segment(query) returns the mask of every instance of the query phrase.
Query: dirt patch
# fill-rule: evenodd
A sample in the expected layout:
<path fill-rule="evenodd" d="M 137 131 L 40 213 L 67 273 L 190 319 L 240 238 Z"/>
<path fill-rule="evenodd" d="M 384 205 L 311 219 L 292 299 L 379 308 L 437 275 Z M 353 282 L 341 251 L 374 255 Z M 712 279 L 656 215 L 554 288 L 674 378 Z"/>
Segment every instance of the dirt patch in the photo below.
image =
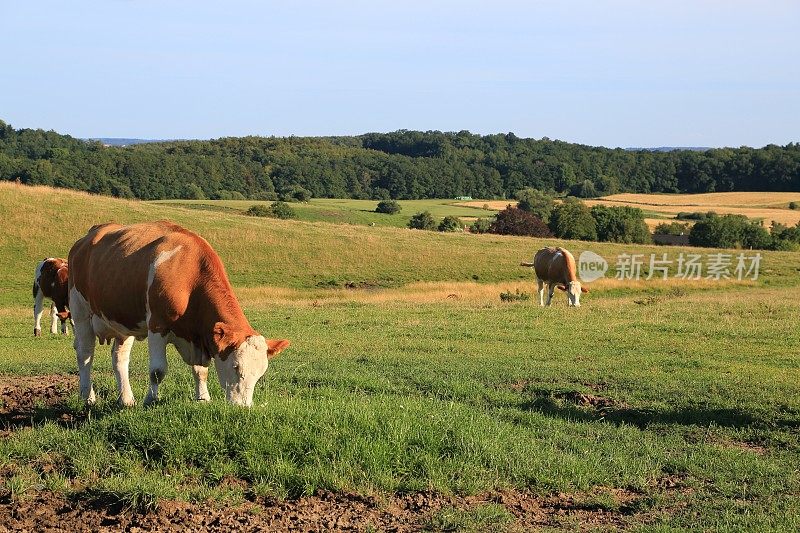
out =
<path fill-rule="evenodd" d="M 246 530 L 295 531 L 362 531 L 371 528 L 381 531 L 406 532 L 423 530 L 435 514 L 446 508 L 469 510 L 491 503 L 502 505 L 515 519 L 508 529 L 516 532 L 567 525 L 581 529 L 600 527 L 614 529 L 624 527 L 627 515 L 632 514 L 630 505 L 640 496 L 625 490 L 601 488 L 590 493 L 572 494 L 559 494 L 543 497 L 517 491 L 500 491 L 471 496 L 449 496 L 427 492 L 389 496 L 385 498 L 343 493 L 320 492 L 310 497 L 284 501 L 261 499 L 228 508 L 220 508 L 212 504 L 193 504 L 171 501 L 161 503 L 157 511 L 142 513 L 115 509 L 111 506 L 69 500 L 52 492 L 43 492 L 18 502 L 11 502 L 7 497 L 0 500 L 0 530 L 71 531 L 159 531 L 163 530 L 238 531 Z M 611 504 L 586 504 L 598 494 Z"/>
<path fill-rule="evenodd" d="M 80 415 L 71 411 L 65 407 L 66 399 L 77 387 L 77 376 L 71 375 L 53 374 L 34 376 L 0 376 L 0 437 L 8 436 L 12 432 L 46 420 L 51 420 L 66 424 L 77 422 Z"/>
<path fill-rule="evenodd" d="M 599 410 L 607 410 L 613 408 L 626 407 L 619 402 L 607 397 L 591 394 L 583 393 L 576 391 L 570 391 L 568 392 L 558 392 L 554 394 L 555 397 L 561 399 L 569 401 L 583 407 L 590 407 Z"/>

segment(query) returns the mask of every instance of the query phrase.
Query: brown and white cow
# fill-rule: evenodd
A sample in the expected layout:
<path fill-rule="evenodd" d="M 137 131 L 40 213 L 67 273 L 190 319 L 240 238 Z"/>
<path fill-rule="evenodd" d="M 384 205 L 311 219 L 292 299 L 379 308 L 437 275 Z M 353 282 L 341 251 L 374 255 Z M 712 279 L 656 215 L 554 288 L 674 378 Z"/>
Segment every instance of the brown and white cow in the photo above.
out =
<path fill-rule="evenodd" d="M 50 330 L 53 335 L 58 333 L 57 319 L 61 322 L 61 334 L 68 335 L 68 329 L 67 322 L 70 317 L 68 306 L 68 263 L 65 259 L 51 257 L 43 260 L 37 265 L 32 289 L 34 302 L 34 336 L 41 336 L 41 320 L 43 312 L 44 299 L 48 297 L 51 301 L 51 325 Z"/>
<path fill-rule="evenodd" d="M 589 292 L 588 288 L 582 287 L 576 276 L 576 265 L 573 255 L 567 250 L 560 247 L 548 247 L 537 250 L 533 263 L 521 263 L 521 266 L 534 267 L 538 283 L 540 306 L 550 305 L 556 287 L 567 292 L 569 306 L 580 306 L 580 296 L 582 292 Z M 548 287 L 548 294 L 547 301 L 544 300 L 544 287 L 546 283 Z"/>
<path fill-rule="evenodd" d="M 129 356 L 134 339 L 148 341 L 150 383 L 145 405 L 157 400 L 158 388 L 167 370 L 166 347 L 170 342 L 194 371 L 196 400 L 210 400 L 207 384 L 208 366 L 213 360 L 228 401 L 240 405 L 251 406 L 255 384 L 268 368 L 268 361 L 289 345 L 288 340 L 266 340 L 251 327 L 238 304 L 222 263 L 208 242 L 196 234 L 166 220 L 127 226 L 111 223 L 93 226 L 86 235 L 75 243 L 69 254 L 69 285 L 71 310 L 75 325 L 75 346 L 79 371 L 81 396 L 90 404 L 96 400 L 90 380 L 96 338 L 102 343 L 112 343 L 112 360 L 122 405 L 131 406 L 134 400 L 128 377 Z"/>

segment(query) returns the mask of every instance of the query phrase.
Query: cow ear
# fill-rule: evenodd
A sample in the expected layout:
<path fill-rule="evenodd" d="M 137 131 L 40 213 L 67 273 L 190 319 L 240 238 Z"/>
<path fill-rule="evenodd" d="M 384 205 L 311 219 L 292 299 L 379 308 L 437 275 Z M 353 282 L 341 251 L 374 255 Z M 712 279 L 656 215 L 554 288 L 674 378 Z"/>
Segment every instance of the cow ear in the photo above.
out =
<path fill-rule="evenodd" d="M 214 326 L 213 332 L 213 336 L 215 344 L 219 347 L 223 346 L 226 334 L 226 328 L 225 324 L 221 322 L 217 322 Z"/>
<path fill-rule="evenodd" d="M 591 291 L 586 287 L 581 287 L 581 292 L 586 293 L 587 293 Z"/>
<path fill-rule="evenodd" d="M 557 288 L 563 291 L 566 291 L 566 286 L 562 285 L 557 285 Z"/>
<path fill-rule="evenodd" d="M 272 339 L 267 339 L 267 343 L 268 349 L 267 353 L 268 359 L 270 359 L 276 356 L 285 349 L 290 346 L 290 341 L 285 339 L 278 340 Z"/>

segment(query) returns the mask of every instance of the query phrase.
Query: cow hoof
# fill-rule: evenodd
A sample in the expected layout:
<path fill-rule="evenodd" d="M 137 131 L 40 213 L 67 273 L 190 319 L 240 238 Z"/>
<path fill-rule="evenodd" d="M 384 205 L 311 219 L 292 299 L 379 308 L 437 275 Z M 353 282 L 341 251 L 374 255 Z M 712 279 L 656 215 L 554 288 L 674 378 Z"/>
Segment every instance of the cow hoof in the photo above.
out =
<path fill-rule="evenodd" d="M 202 402 L 210 402 L 212 398 L 208 397 L 199 397 L 195 399 L 197 400 L 195 401 Z"/>
<path fill-rule="evenodd" d="M 41 329 L 37 328 L 35 328 L 34 331 L 34 336 L 37 337 L 41 337 Z"/>
<path fill-rule="evenodd" d="M 127 399 L 119 398 L 118 401 L 118 405 L 123 408 L 130 408 L 135 406 L 135 400 L 131 398 L 132 399 Z"/>
<path fill-rule="evenodd" d="M 158 403 L 158 398 L 156 397 L 152 397 L 152 396 L 148 394 L 145 398 L 143 402 L 143 406 L 145 407 L 149 407 L 153 406 Z"/>

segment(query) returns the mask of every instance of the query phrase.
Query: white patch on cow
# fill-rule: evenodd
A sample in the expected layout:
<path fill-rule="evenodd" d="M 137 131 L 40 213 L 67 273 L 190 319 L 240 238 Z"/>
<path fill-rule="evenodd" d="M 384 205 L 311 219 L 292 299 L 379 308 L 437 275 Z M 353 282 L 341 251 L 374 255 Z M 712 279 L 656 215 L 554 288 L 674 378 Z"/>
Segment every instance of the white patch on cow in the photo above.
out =
<path fill-rule="evenodd" d="M 174 249 L 169 251 L 164 251 L 159 254 L 150 266 L 148 273 L 148 277 L 145 295 L 146 314 L 144 327 L 145 333 L 150 322 L 151 315 L 149 297 L 149 290 L 155 278 L 156 271 L 159 266 L 174 256 L 179 251 L 183 248 L 181 244 Z"/>
<path fill-rule="evenodd" d="M 153 262 L 150 267 L 148 274 L 148 278 L 147 287 L 148 291 L 154 280 L 156 270 L 160 265 L 168 260 L 174 256 L 178 251 L 182 249 L 182 245 L 178 245 L 175 249 L 168 251 L 164 251 L 160 253 Z"/>

